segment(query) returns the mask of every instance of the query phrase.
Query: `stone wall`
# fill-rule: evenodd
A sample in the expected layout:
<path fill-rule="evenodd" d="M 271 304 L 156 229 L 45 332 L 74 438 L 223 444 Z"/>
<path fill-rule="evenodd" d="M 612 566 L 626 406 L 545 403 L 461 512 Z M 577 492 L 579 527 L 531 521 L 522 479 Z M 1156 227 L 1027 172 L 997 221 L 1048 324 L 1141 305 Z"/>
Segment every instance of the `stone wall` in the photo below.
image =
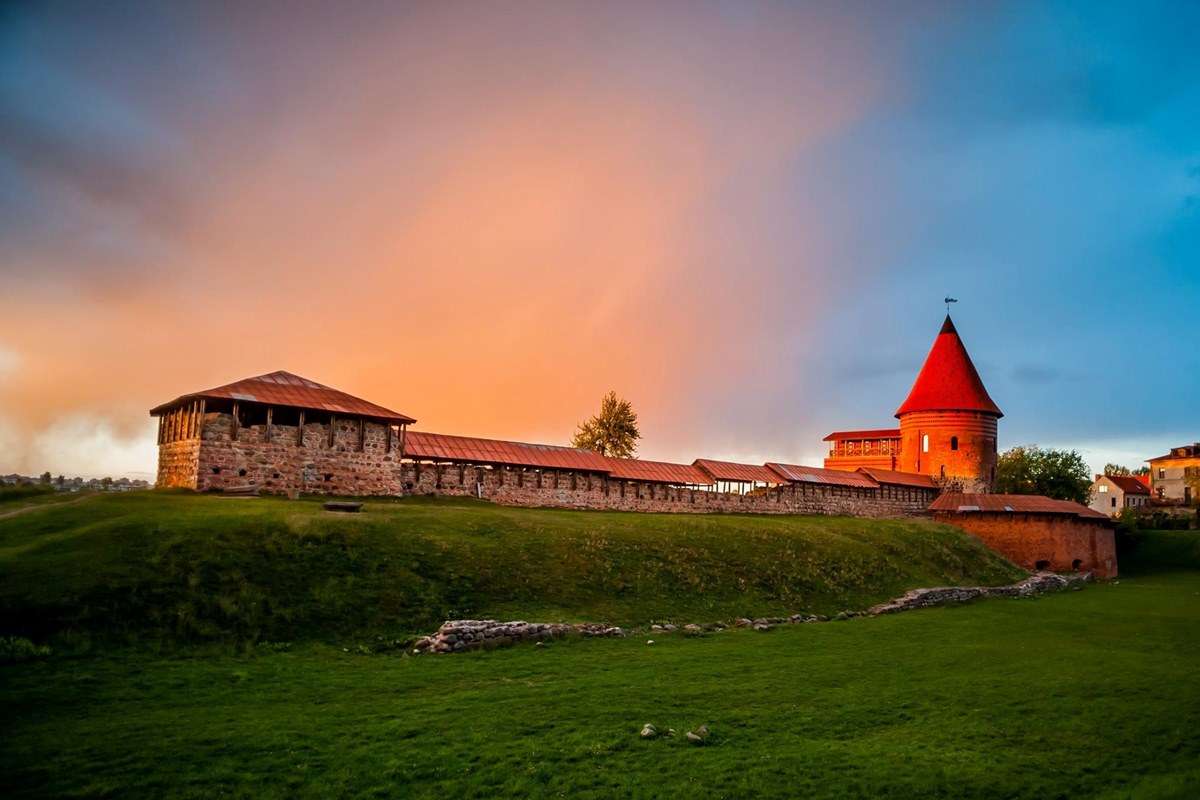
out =
<path fill-rule="evenodd" d="M 923 515 L 937 491 L 903 487 L 858 488 L 804 484 L 791 485 L 741 494 L 674 487 L 644 482 L 617 480 L 594 474 L 565 471 L 497 468 L 452 464 L 417 464 L 406 461 L 402 466 L 405 494 L 472 496 L 507 505 L 606 510 L 689 513 L 827 514 L 872 517 Z"/>
<path fill-rule="evenodd" d="M 937 521 L 956 526 L 981 540 L 985 545 L 1026 569 L 1062 572 L 1088 571 L 1100 578 L 1113 578 L 1118 575 L 1114 532 L 1106 520 L 1088 519 L 1062 514 L 964 512 L 935 512 L 934 517 Z"/>
<path fill-rule="evenodd" d="M 304 426 L 302 447 L 298 442 L 299 433 L 295 425 L 273 425 L 268 439 L 266 425 L 241 426 L 233 437 L 233 419 L 228 413 L 205 413 L 198 437 L 160 445 L 159 486 L 182 486 L 202 491 L 253 486 L 263 493 L 286 494 L 309 493 L 343 495 L 436 495 L 471 496 L 506 505 L 537 507 L 684 513 L 832 514 L 871 517 L 923 515 L 937 491 L 905 487 L 856 488 L 807 484 L 757 490 L 748 494 L 680 488 L 645 482 L 610 479 L 598 473 L 492 467 L 462 464 L 402 462 L 394 433 L 389 448 L 387 428 L 378 424 L 351 419 L 337 419 L 331 447 L 328 422 L 309 422 Z"/>
<path fill-rule="evenodd" d="M 194 438 L 169 442 L 160 445 L 156 485 L 161 488 L 179 488 L 196 489 L 200 443 L 199 439 Z"/>
<path fill-rule="evenodd" d="M 345 495 L 397 495 L 402 493 L 399 465 L 399 447 L 394 434 L 388 449 L 386 426 L 364 421 L 361 433 L 358 418 L 335 419 L 333 445 L 329 446 L 329 422 L 309 422 L 304 425 L 302 447 L 298 442 L 298 427 L 294 425 L 272 425 L 268 442 L 266 425 L 241 426 L 234 440 L 232 415 L 222 413 L 205 414 L 202 426 L 195 488 L 201 491 L 255 485 L 261 492 L 281 494 L 310 493 Z"/>

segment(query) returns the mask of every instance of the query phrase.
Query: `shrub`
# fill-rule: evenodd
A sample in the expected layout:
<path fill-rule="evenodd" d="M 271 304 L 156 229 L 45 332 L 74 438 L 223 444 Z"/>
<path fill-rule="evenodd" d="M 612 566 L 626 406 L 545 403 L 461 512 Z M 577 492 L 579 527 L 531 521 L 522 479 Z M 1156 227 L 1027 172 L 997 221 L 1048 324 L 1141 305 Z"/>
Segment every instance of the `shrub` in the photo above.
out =
<path fill-rule="evenodd" d="M 21 484 L 23 485 L 0 486 L 0 504 L 14 502 L 47 494 L 52 494 L 55 490 L 52 486 L 36 484 Z"/>
<path fill-rule="evenodd" d="M 21 662 L 49 657 L 52 651 L 50 647 L 45 645 L 37 645 L 27 638 L 14 636 L 0 637 L 0 663 L 4 664 Z"/>

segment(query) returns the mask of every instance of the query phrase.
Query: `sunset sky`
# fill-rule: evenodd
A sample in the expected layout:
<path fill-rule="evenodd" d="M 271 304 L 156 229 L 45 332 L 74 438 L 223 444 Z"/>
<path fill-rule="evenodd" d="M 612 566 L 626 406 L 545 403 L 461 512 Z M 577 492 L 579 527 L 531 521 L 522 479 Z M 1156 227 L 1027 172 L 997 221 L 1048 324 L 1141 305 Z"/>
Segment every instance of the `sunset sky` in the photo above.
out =
<path fill-rule="evenodd" d="M 689 462 L 697 457 L 820 464 L 829 430 L 890 425 L 942 321 L 944 295 L 960 298 L 952 314 L 992 396 L 1004 411 L 1000 448 L 1027 443 L 1078 448 L 1096 469 L 1113 460 L 1132 466 L 1200 434 L 1200 3 L 645 3 L 31 3 L 0 6 L 0 472 L 149 476 L 156 460 L 150 407 L 184 393 L 283 368 L 416 417 L 422 430 L 564 444 L 609 388 L 630 399 L 642 418 L 641 456 Z"/>

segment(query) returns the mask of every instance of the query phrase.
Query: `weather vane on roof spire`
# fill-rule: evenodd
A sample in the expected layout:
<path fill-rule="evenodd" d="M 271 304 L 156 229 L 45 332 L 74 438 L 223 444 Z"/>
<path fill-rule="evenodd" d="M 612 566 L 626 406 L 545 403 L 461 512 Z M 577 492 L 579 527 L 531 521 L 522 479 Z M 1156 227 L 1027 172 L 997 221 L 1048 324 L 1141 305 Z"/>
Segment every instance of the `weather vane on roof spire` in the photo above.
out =
<path fill-rule="evenodd" d="M 944 299 L 945 305 L 946 303 L 947 314 L 949 314 L 950 304 L 959 302 L 956 298 L 951 297 L 947 296 Z"/>

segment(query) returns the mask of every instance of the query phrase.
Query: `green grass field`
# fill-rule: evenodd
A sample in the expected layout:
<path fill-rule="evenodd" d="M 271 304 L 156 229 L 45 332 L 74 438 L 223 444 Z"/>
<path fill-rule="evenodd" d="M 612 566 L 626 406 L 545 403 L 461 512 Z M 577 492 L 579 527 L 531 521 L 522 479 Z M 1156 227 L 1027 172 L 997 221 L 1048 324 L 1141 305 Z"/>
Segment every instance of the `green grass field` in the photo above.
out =
<path fill-rule="evenodd" d="M 1119 582 L 1027 600 L 997 600 L 883 617 L 709 635 L 570 641 L 451 656 L 410 656 L 396 650 L 368 655 L 306 622 L 293 644 L 235 648 L 218 638 L 151 653 L 144 641 L 0 667 L 0 793 L 13 797 L 613 797 L 1017 797 L 1192 798 L 1200 795 L 1200 573 L 1176 562 L 1188 542 L 1146 533 Z M 11 614 L 18 606 L 10 581 L 19 578 L 27 608 L 51 608 L 123 566 L 129 585 L 142 586 L 137 559 L 161 553 L 186 529 L 214 542 L 196 551 L 210 557 L 236 538 L 221 515 L 284 521 L 294 537 L 325 517 L 305 505 L 251 501 L 229 512 L 213 497 L 106 498 L 24 516 L 22 525 L 43 544 L 22 549 L 19 532 L 0 525 L 0 581 Z M 371 519 L 329 525 L 378 525 L 462 558 L 464 520 L 490 520 L 518 542 L 537 535 L 565 538 L 556 559 L 604 523 L 607 553 L 639 555 L 678 524 L 709 582 L 743 568 L 750 549 L 806 548 L 825 541 L 861 545 L 873 523 L 833 520 L 679 519 L 503 510 L 478 505 L 401 504 Z M 648 613 L 655 596 L 594 605 L 613 577 L 594 578 L 590 559 L 577 589 L 560 591 L 546 609 L 581 600 L 587 614 L 613 607 L 634 618 Z M 888 529 L 912 553 L 960 552 L 935 525 Z M 839 600 L 883 591 L 862 581 L 849 590 L 834 582 L 819 595 Z M 641 740 L 637 733 L 645 721 L 680 732 L 672 739 Z M 708 745 L 690 746 L 681 734 L 704 722 L 712 729 Z M 717 568 L 698 541 L 744 559 Z M 28 528 L 33 516 L 63 515 L 62 530 Z M 71 548 L 98 560 L 91 568 L 68 569 Z M 111 526 L 132 532 L 132 548 L 115 546 Z M 751 603 L 779 602 L 752 581 Z M 736 525 L 747 525 L 751 544 L 728 541 Z M 944 562 L 932 555 L 900 583 Z M 60 587 L 36 587 L 58 569 Z M 73 516 L 90 506 L 92 524 Z M 659 597 L 676 596 L 674 578 Z M 530 575 L 553 568 L 540 559 Z M 717 609 L 732 600 L 714 593 Z M 105 545 L 84 545 L 95 534 Z"/>
<path fill-rule="evenodd" d="M 160 642 L 354 640 L 428 632 L 449 617 L 487 616 L 643 625 L 658 619 L 705 622 L 739 617 L 863 608 L 919 585 L 1010 582 L 1023 574 L 957 530 L 921 521 L 877 521 L 845 518 L 646 514 L 518 509 L 465 500 L 370 502 L 361 516 L 324 512 L 317 500 L 245 499 L 144 492 L 104 496 L 0 520 L 0 634 L 20 634 L 70 647 L 98 637 Z"/>

